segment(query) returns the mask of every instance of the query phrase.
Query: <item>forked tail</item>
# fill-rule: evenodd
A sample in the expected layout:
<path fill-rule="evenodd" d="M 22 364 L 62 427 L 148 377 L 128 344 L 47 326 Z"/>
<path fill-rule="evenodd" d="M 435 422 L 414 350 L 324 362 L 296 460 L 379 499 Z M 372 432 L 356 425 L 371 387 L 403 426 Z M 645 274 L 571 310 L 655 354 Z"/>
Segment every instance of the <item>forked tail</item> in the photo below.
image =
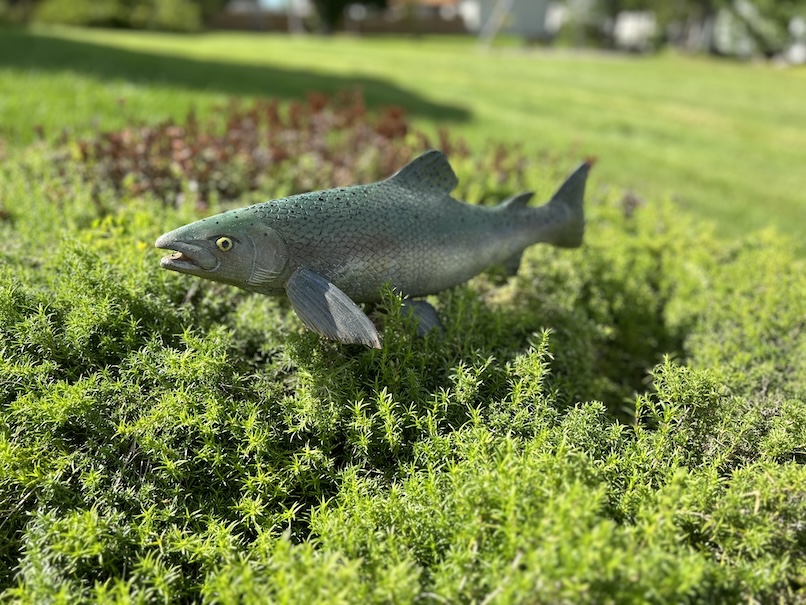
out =
<path fill-rule="evenodd" d="M 586 181 L 592 164 L 590 161 L 585 161 L 570 175 L 553 196 L 547 206 L 553 217 L 552 223 L 556 221 L 557 229 L 550 237 L 550 243 L 559 247 L 572 248 L 580 246 L 583 240 L 585 222 L 584 215 L 584 197 Z"/>

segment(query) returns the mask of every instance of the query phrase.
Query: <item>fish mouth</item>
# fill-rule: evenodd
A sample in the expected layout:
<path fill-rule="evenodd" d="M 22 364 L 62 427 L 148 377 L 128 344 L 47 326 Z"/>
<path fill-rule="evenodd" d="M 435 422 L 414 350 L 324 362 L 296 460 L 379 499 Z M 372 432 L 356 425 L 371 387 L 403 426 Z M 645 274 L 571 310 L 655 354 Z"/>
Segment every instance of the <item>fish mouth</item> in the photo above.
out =
<path fill-rule="evenodd" d="M 160 262 L 160 267 L 180 271 L 186 271 L 200 269 L 199 265 L 190 257 L 181 252 L 177 252 L 163 257 Z"/>
<path fill-rule="evenodd" d="M 173 240 L 162 235 L 155 243 L 155 247 L 175 251 L 163 257 L 160 262 L 160 266 L 165 269 L 186 273 L 198 273 L 215 270 L 220 262 L 210 251 L 200 245 Z"/>

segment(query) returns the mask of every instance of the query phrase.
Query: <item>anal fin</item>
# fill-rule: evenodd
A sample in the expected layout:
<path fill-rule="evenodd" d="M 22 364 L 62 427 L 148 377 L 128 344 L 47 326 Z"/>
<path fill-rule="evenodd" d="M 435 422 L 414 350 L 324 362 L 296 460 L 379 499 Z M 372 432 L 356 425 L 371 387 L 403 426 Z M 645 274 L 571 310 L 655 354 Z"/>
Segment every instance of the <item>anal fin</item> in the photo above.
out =
<path fill-rule="evenodd" d="M 417 334 L 422 337 L 426 336 L 431 330 L 444 331 L 438 315 L 435 309 L 432 305 L 425 301 L 417 300 L 405 299 L 402 301 L 403 307 L 403 311 L 414 315 L 417 320 Z"/>
<path fill-rule="evenodd" d="M 289 299 L 297 314 L 306 326 L 321 336 L 349 344 L 362 344 L 375 348 L 381 348 L 380 337 L 373 323 L 355 302 L 341 290 L 322 276 L 305 268 L 298 268 L 290 277 L 286 289 Z"/>
<path fill-rule="evenodd" d="M 506 275 L 510 277 L 515 276 L 518 272 L 522 259 L 523 252 L 522 251 L 515 254 L 503 262 L 502 266 Z"/>

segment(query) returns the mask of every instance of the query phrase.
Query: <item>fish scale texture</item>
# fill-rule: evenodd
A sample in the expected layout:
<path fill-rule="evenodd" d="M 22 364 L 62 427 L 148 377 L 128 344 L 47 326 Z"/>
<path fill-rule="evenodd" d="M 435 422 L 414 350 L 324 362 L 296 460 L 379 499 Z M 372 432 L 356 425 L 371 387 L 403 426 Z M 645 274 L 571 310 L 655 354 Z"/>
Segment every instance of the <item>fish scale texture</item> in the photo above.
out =
<path fill-rule="evenodd" d="M 422 193 L 388 182 L 310 193 L 274 200 L 239 211 L 251 212 L 265 221 L 282 236 L 286 243 L 293 263 L 315 271 L 333 283 L 358 303 L 377 301 L 383 284 L 390 283 L 405 295 L 416 296 L 434 293 L 465 281 L 490 265 L 504 260 L 513 254 L 513 244 L 502 231 L 517 229 L 515 217 L 488 208 L 472 206 L 454 200 L 447 194 Z M 441 188 L 451 185 L 451 180 L 442 178 Z"/>

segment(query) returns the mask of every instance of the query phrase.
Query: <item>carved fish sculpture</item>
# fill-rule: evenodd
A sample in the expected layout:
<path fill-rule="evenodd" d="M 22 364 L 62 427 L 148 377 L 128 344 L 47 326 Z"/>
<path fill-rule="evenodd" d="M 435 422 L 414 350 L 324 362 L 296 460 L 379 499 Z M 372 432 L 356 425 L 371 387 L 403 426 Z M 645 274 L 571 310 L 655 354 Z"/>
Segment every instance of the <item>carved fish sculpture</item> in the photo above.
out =
<path fill-rule="evenodd" d="M 156 247 L 176 251 L 160 260 L 162 267 L 269 295 L 286 294 L 300 319 L 317 334 L 335 340 L 381 348 L 381 340 L 374 325 L 357 303 L 378 302 L 384 284 L 389 284 L 406 296 L 405 305 L 418 317 L 420 334 L 440 326 L 436 312 L 428 302 L 412 300 L 462 283 L 493 265 L 503 265 L 512 275 L 517 271 L 524 248 L 540 242 L 571 248 L 582 244 L 584 227 L 583 196 L 590 163 L 584 163 L 575 170 L 546 205 L 534 208 L 526 205 L 533 193 L 518 194 L 495 207 L 476 206 L 455 200 L 450 194 L 459 181 L 444 155 L 437 150 L 424 153 L 388 179 L 375 183 L 294 195 L 208 217 L 166 233 L 156 241 Z"/>

